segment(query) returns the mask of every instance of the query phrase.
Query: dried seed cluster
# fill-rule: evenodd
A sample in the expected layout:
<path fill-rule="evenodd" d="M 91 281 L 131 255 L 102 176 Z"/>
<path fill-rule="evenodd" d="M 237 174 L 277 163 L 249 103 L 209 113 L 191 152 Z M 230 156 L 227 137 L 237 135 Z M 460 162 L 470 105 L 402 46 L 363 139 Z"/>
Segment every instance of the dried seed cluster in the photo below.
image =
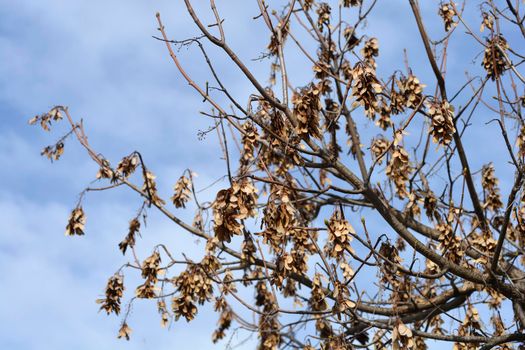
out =
<path fill-rule="evenodd" d="M 255 261 L 255 256 L 256 248 L 252 238 L 248 235 L 247 235 L 244 240 L 242 244 L 241 251 L 241 260 L 244 264 L 248 266 L 252 265 Z"/>
<path fill-rule="evenodd" d="M 411 329 L 406 326 L 400 319 L 394 328 L 392 332 L 392 350 L 409 349 L 413 349 L 415 344 L 414 341 L 414 337 Z"/>
<path fill-rule="evenodd" d="M 161 206 L 165 205 L 165 202 L 158 195 L 156 184 L 156 180 L 155 182 L 156 177 L 153 173 L 148 170 L 146 170 L 144 176 L 144 182 L 142 187 L 142 191 L 149 197 L 150 202 L 154 204 L 154 205 Z"/>
<path fill-rule="evenodd" d="M 96 175 L 97 180 L 98 179 L 110 179 L 114 181 L 115 174 L 111 168 L 110 163 L 107 159 L 102 159 L 102 163 Z"/>
<path fill-rule="evenodd" d="M 360 39 L 356 36 L 356 33 L 355 28 L 349 26 L 344 29 L 343 34 L 343 35 L 346 40 L 346 46 L 345 48 L 349 51 L 353 49 L 360 43 Z M 346 59 L 343 63 L 344 66 L 347 66 L 347 68 L 342 67 L 343 72 L 344 71 L 346 70 L 350 71 L 351 69 L 350 64 Z M 350 75 L 351 74 L 345 74 L 346 79 L 349 79 Z"/>
<path fill-rule="evenodd" d="M 150 256 L 143 261 L 141 268 L 141 276 L 146 280 L 143 284 L 137 287 L 136 292 L 136 297 L 141 298 L 148 299 L 156 297 L 156 290 L 155 285 L 158 280 L 159 267 L 161 262 L 161 258 L 158 251 L 154 251 L 151 256 Z"/>
<path fill-rule="evenodd" d="M 121 253 L 125 254 L 128 247 L 134 248 L 136 237 L 140 229 L 140 221 L 136 218 L 135 218 L 130 221 L 128 233 L 123 241 L 119 243 L 119 249 L 123 252 Z"/>
<path fill-rule="evenodd" d="M 458 330 L 458 336 L 467 336 L 477 334 L 482 328 L 479 315 L 478 310 L 469 303 L 467 309 L 466 313 L 465 318 L 460 326 Z M 478 348 L 477 344 L 467 343 L 455 343 L 453 349 L 456 350 L 474 350 Z"/>
<path fill-rule="evenodd" d="M 221 241 L 230 242 L 233 235 L 240 235 L 244 226 L 237 220 L 242 220 L 256 215 L 256 210 L 257 190 L 249 180 L 244 179 L 239 182 L 233 182 L 231 188 L 222 190 L 217 193 L 217 197 L 212 206 L 214 215 L 214 228 L 215 236 Z"/>
<path fill-rule="evenodd" d="M 44 114 L 35 116 L 36 117 L 31 118 L 28 122 L 30 125 L 34 125 L 38 122 L 40 122 L 40 125 L 44 131 L 50 131 L 51 124 L 55 121 L 59 121 L 63 119 L 62 113 L 60 111 L 59 107 L 54 107 L 48 112 Z"/>
<path fill-rule="evenodd" d="M 351 7 L 360 6 L 362 4 L 362 0 L 344 0 L 342 1 L 343 7 Z"/>
<path fill-rule="evenodd" d="M 383 130 L 386 130 L 393 125 L 393 123 L 390 117 L 391 115 L 391 109 L 389 105 L 387 103 L 384 97 L 380 96 L 379 99 L 379 106 L 378 111 L 379 117 L 376 121 L 375 124 Z"/>
<path fill-rule="evenodd" d="M 525 126 L 521 126 L 520 129 L 519 133 L 517 137 L 516 142 L 518 149 L 518 156 L 523 158 L 524 156 L 525 158 Z"/>
<path fill-rule="evenodd" d="M 440 216 L 439 217 L 439 213 L 437 210 L 437 199 L 433 192 L 428 190 L 425 194 L 424 198 L 423 207 L 424 207 L 426 216 L 431 220 L 435 220 L 433 219 L 439 220 Z"/>
<path fill-rule="evenodd" d="M 126 322 L 123 322 L 120 329 L 119 330 L 118 334 L 118 338 L 124 338 L 129 341 L 131 333 L 132 333 L 132 329 L 128 326 Z"/>
<path fill-rule="evenodd" d="M 451 3 L 442 3 L 440 6 L 438 13 L 442 18 L 444 22 L 445 27 L 445 31 L 450 31 L 457 23 L 455 19 L 456 15 L 457 15 L 453 6 Z"/>
<path fill-rule="evenodd" d="M 423 201 L 419 194 L 415 191 L 412 191 L 409 193 L 407 206 L 405 208 L 405 212 L 409 217 L 414 218 L 419 218 L 421 215 L 421 209 L 419 205 L 419 203 Z"/>
<path fill-rule="evenodd" d="M 47 146 L 41 151 L 41 155 L 47 157 L 49 160 L 53 161 L 57 161 L 63 153 L 64 151 L 64 143 L 60 141 L 54 145 Z"/>
<path fill-rule="evenodd" d="M 482 172 L 482 186 L 484 190 L 485 194 L 485 198 L 484 207 L 494 212 L 502 208 L 504 203 L 502 203 L 498 185 L 499 181 L 495 175 L 495 170 L 493 164 L 490 164 L 483 167 Z"/>
<path fill-rule="evenodd" d="M 340 211 L 336 210 L 332 215 L 330 219 L 327 223 L 328 233 L 328 245 L 327 249 L 331 257 L 334 257 L 339 259 L 343 257 L 345 250 L 350 249 L 350 243 L 353 239 L 352 234 L 355 234 L 355 230 L 343 216 Z"/>
<path fill-rule="evenodd" d="M 377 94 L 382 93 L 382 88 L 380 83 L 375 74 L 375 70 L 371 67 L 359 61 L 352 70 L 352 96 L 356 98 L 356 103 L 361 105 L 365 108 L 365 113 L 370 119 L 374 119 L 378 108 Z"/>
<path fill-rule="evenodd" d="M 189 201 L 190 197 L 191 190 L 190 189 L 191 183 L 189 178 L 183 175 L 179 178 L 174 187 L 174 193 L 171 200 L 176 208 L 185 208 L 186 203 Z"/>
<path fill-rule="evenodd" d="M 453 262 L 457 264 L 461 261 L 463 254 L 461 247 L 461 238 L 454 234 L 452 227 L 449 222 L 451 222 L 451 216 L 450 214 L 448 222 L 441 222 L 436 225 L 436 229 L 440 234 L 438 238 L 443 256 L 445 256 L 448 260 Z"/>
<path fill-rule="evenodd" d="M 378 39 L 376 38 L 369 38 L 365 43 L 361 51 L 361 53 L 363 56 L 365 62 L 369 65 L 373 67 L 375 67 L 376 66 L 375 59 L 379 54 L 379 46 Z"/>
<path fill-rule="evenodd" d="M 108 280 L 105 292 L 105 299 L 98 299 L 96 303 L 102 304 L 100 309 L 106 311 L 108 315 L 113 312 L 117 315 L 120 313 L 121 307 L 121 300 L 124 291 L 123 276 L 119 274 L 115 274 Z"/>
<path fill-rule="evenodd" d="M 117 173 L 125 178 L 129 177 L 136 169 L 139 163 L 139 159 L 137 155 L 136 154 L 132 154 L 123 158 L 118 164 L 116 170 Z"/>
<path fill-rule="evenodd" d="M 396 146 L 393 150 L 391 157 L 386 169 L 386 174 L 390 180 L 394 182 L 396 189 L 396 194 L 400 199 L 404 199 L 408 194 L 406 186 L 406 182 L 408 181 L 412 168 L 410 164 L 408 154 L 404 148 L 400 146 Z"/>
<path fill-rule="evenodd" d="M 485 265 L 490 261 L 488 257 L 494 250 L 497 244 L 491 232 L 486 230 L 485 230 L 471 234 L 471 238 L 470 240 L 473 246 L 480 251 L 486 253 L 473 261 L 480 264 Z"/>
<path fill-rule="evenodd" d="M 417 108 L 423 98 L 423 89 L 426 85 L 420 83 L 419 79 L 411 74 L 407 77 L 402 77 L 397 83 L 401 94 L 404 98 L 404 104 L 409 108 Z"/>
<path fill-rule="evenodd" d="M 193 320 L 198 311 L 195 303 L 202 304 L 212 299 L 213 295 L 213 288 L 210 276 L 216 275 L 216 271 L 222 266 L 216 257 L 211 255 L 206 255 L 203 259 L 200 264 L 191 264 L 178 276 L 172 280 L 173 285 L 177 288 L 178 295 L 175 295 L 172 300 L 172 310 L 177 321 L 180 317 L 184 317 L 188 322 Z"/>
<path fill-rule="evenodd" d="M 246 121 L 242 126 L 243 131 L 242 140 L 242 153 L 240 158 L 241 166 L 246 167 L 250 162 L 254 160 L 255 156 L 254 157 L 256 147 L 259 140 L 259 134 L 257 129 L 251 121 Z"/>
<path fill-rule="evenodd" d="M 263 211 L 264 216 L 263 221 L 265 228 L 261 233 L 265 244 L 267 244 L 278 254 L 282 253 L 283 245 L 285 241 L 287 233 L 291 232 L 298 223 L 297 212 L 290 199 L 291 193 L 287 188 L 277 186 L 273 186 L 267 205 Z"/>
<path fill-rule="evenodd" d="M 331 12 L 331 7 L 326 3 L 320 3 L 316 12 L 318 16 L 317 23 L 318 29 L 322 32 L 325 26 L 329 26 L 330 22 Z"/>
<path fill-rule="evenodd" d="M 499 78 L 508 67 L 508 64 L 503 54 L 510 48 L 505 38 L 501 35 L 497 35 L 487 40 L 483 58 L 482 65 L 486 71 L 488 76 L 493 80 Z"/>
<path fill-rule="evenodd" d="M 403 93 L 399 92 L 395 89 L 394 83 L 393 81 L 392 86 L 390 93 L 390 110 L 393 115 L 397 115 L 404 112 L 407 105 L 407 101 Z M 395 81 L 398 86 L 401 84 L 399 80 L 395 80 Z"/>
<path fill-rule="evenodd" d="M 177 286 L 179 292 L 185 296 L 191 296 L 194 301 L 203 304 L 211 299 L 213 290 L 211 281 L 204 272 L 203 268 L 196 265 L 192 265 L 178 276 L 173 282 L 175 286 Z"/>
<path fill-rule="evenodd" d="M 410 290 L 411 285 L 407 285 L 408 280 L 404 280 L 402 275 L 399 271 L 398 267 L 402 260 L 399 254 L 399 250 L 389 242 L 383 242 L 379 250 L 379 253 L 385 260 L 380 269 L 381 282 L 392 287 L 392 292 L 390 295 L 389 299 L 397 303 L 398 302 L 406 300 L 409 294 L 405 291 Z"/>
<path fill-rule="evenodd" d="M 170 316 L 167 310 L 166 301 L 165 303 L 164 299 L 159 299 L 157 306 L 158 311 L 161 316 L 161 325 L 163 328 L 167 326 L 168 325 Z"/>
<path fill-rule="evenodd" d="M 86 218 L 82 207 L 79 206 L 72 210 L 70 215 L 66 229 L 65 235 L 69 236 L 78 235 L 84 235 L 84 226 L 86 222 Z"/>
<path fill-rule="evenodd" d="M 321 280 L 321 275 L 316 273 L 312 282 L 313 286 L 312 286 L 310 299 L 309 300 L 309 304 L 310 308 L 314 311 L 323 311 L 327 309 L 328 305 L 326 299 L 326 295 L 325 295 Z"/>
<path fill-rule="evenodd" d="M 454 123 L 454 108 L 446 101 L 438 102 L 440 101 L 433 101 L 429 106 L 428 113 L 431 119 L 431 123 L 429 132 L 433 137 L 433 141 L 441 145 L 447 145 L 453 140 L 453 135 L 456 131 Z"/>
<path fill-rule="evenodd" d="M 217 329 L 213 332 L 212 339 L 213 343 L 217 343 L 219 340 L 223 339 L 226 335 L 225 331 L 230 328 L 233 316 L 233 313 L 231 309 L 227 304 L 219 309 L 216 308 L 216 311 L 222 310 L 218 321 L 218 325 Z"/>
<path fill-rule="evenodd" d="M 320 124 L 319 119 L 319 114 L 322 107 L 320 100 L 320 91 L 314 83 L 309 85 L 293 95 L 292 99 L 293 107 L 293 112 L 298 124 L 296 128 L 296 131 L 298 135 L 304 138 L 308 138 L 310 136 L 317 138 L 321 138 Z"/>
<path fill-rule="evenodd" d="M 383 137 L 373 138 L 370 150 L 375 161 L 376 159 L 378 164 L 382 164 L 382 163 L 385 158 L 385 153 L 390 145 L 388 141 L 384 138 Z"/>
<path fill-rule="evenodd" d="M 259 349 L 264 350 L 277 350 L 281 341 L 280 331 L 281 326 L 278 320 L 278 314 L 276 311 L 278 307 L 274 296 L 268 288 L 267 283 L 263 281 L 259 281 L 255 287 L 256 292 L 255 303 L 257 306 L 262 307 L 263 314 L 259 316 L 259 339 L 260 337 L 259 345 Z M 260 270 L 256 272 L 256 276 L 262 277 L 262 273 Z"/>
<path fill-rule="evenodd" d="M 482 15 L 482 22 L 480 26 L 480 31 L 483 32 L 485 28 L 489 29 L 491 31 L 493 30 L 494 18 L 493 16 L 485 12 L 483 12 Z"/>
<path fill-rule="evenodd" d="M 287 21 L 285 26 L 283 28 L 283 26 L 282 22 L 279 22 L 277 27 L 272 33 L 271 37 L 270 42 L 267 47 L 270 54 L 271 55 L 278 55 L 279 50 L 279 46 L 284 43 L 288 35 L 289 29 L 289 21 Z M 278 31 L 280 31 L 281 40 L 279 40 L 279 35 Z"/>

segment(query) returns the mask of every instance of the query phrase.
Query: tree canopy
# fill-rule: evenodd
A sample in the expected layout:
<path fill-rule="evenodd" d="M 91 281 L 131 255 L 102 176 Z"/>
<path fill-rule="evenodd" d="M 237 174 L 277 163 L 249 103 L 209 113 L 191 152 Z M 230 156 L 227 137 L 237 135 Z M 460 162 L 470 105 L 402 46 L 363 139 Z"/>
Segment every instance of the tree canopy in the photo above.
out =
<path fill-rule="evenodd" d="M 420 43 L 420 52 L 408 53 L 401 47 L 393 53 L 404 57 L 404 67 L 392 67 L 381 59 L 381 41 L 366 33 L 377 9 L 387 5 L 376 0 L 348 0 L 338 1 L 290 0 L 271 7 L 263 0 L 255 0 L 260 11 L 252 20 L 263 24 L 268 40 L 258 61 L 266 64 L 268 76 L 262 80 L 234 49 L 224 24 L 236 18 L 222 18 L 220 5 L 210 0 L 208 14 L 197 13 L 190 0 L 183 0 L 187 11 L 201 35 L 175 40 L 157 12 L 158 40 L 184 80 L 209 106 L 203 113 L 210 121 L 210 128 L 201 134 L 216 133 L 223 162 L 221 189 L 204 199 L 190 168 L 179 175 L 170 194 L 158 192 L 154 170 L 138 150 L 112 162 L 90 144 L 83 123 L 65 106 L 58 106 L 28 121 L 49 132 L 58 122 L 68 124 L 68 132 L 41 152 L 52 161 L 59 160 L 69 139 L 76 140 L 99 168 L 96 185 L 84 189 L 66 224 L 66 236 L 85 235 L 86 214 L 82 206 L 86 193 L 128 187 L 143 200 L 118 248 L 129 260 L 108 279 L 104 297 L 97 301 L 103 311 L 123 317 L 118 337 L 128 339 L 131 335 L 130 307 L 135 303 L 150 303 L 157 308 L 163 325 L 195 319 L 202 304 L 212 304 L 219 318 L 216 329 L 210 331 L 212 342 L 227 338 L 229 330 L 257 333 L 259 349 L 425 349 L 433 344 L 461 349 L 509 349 L 525 345 L 525 125 L 522 113 L 525 103 L 523 74 L 525 27 L 522 1 L 436 2 L 433 17 L 422 15 L 422 4 L 409 0 L 405 18 L 390 18 L 391 35 L 395 35 L 397 21 L 410 21 L 414 28 L 410 40 Z M 201 254 L 189 256 L 184 248 L 159 242 L 145 258 L 135 252 L 149 210 L 158 210 L 181 231 L 204 242 Z M 229 72 L 215 66 L 210 51 L 218 51 L 227 56 L 231 69 L 241 73 L 251 88 L 248 100 L 240 100 L 223 80 Z M 204 85 L 193 78 L 179 54 L 180 48 L 191 48 L 193 63 L 200 59 L 210 78 Z M 473 56 L 451 55 L 454 40 L 470 50 Z M 304 61 L 313 69 L 298 76 L 292 65 Z M 489 143 L 498 157 L 478 153 L 479 145 Z M 126 282 L 128 274 L 139 274 L 142 282 L 134 286 Z M 413 68 L 414 62 L 427 70 L 425 82 Z M 185 210 L 195 213 L 192 223 L 180 218 Z M 469 67 L 462 77 L 454 74 L 455 66 Z"/>

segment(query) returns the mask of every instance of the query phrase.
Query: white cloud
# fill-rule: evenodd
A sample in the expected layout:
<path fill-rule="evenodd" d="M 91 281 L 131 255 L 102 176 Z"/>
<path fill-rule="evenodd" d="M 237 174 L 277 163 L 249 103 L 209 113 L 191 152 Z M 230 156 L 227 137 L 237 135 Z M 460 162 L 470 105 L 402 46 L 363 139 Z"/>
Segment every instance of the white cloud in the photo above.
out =
<path fill-rule="evenodd" d="M 116 245 L 124 236 L 127 226 L 127 220 L 132 214 L 130 208 L 119 203 L 107 203 L 95 205 L 86 205 L 88 223 L 85 237 L 64 237 L 64 221 L 70 209 L 56 202 L 33 202 L 16 197 L 0 195 L 0 211 L 2 215 L 0 226 L 0 283 L 3 287 L 0 293 L 0 323 L 4 325 L 0 330 L 0 347 L 15 349 L 58 349 L 75 347 L 79 349 L 106 348 L 138 349 L 145 346 L 168 350 L 175 342 L 184 349 L 194 345 L 203 349 L 212 347 L 210 339 L 217 317 L 208 306 L 201 308 L 199 318 L 190 324 L 183 321 L 175 323 L 170 331 L 161 329 L 155 303 L 147 301 L 137 303 L 129 320 L 130 326 L 135 329 L 132 341 L 128 344 L 115 338 L 119 323 L 118 319 L 99 312 L 94 300 L 101 296 L 107 278 L 127 260 L 120 255 Z M 191 239 L 164 219 L 154 215 L 138 244 L 138 255 L 144 257 L 150 254 L 153 244 L 162 242 L 176 251 L 182 247 L 189 256 L 199 249 Z M 130 272 L 127 283 L 129 297 L 137 280 Z"/>

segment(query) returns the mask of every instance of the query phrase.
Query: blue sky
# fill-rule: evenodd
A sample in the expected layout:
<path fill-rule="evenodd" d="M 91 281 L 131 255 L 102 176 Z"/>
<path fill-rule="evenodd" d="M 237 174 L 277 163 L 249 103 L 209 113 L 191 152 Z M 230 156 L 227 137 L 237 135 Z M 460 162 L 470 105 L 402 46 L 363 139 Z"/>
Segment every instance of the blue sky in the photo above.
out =
<path fill-rule="evenodd" d="M 63 159 L 53 164 L 38 155 L 41 149 L 55 140 L 64 129 L 59 126 L 51 135 L 27 126 L 27 119 L 58 104 L 68 105 L 76 118 L 84 118 L 92 144 L 114 162 L 134 150 L 140 150 L 153 171 L 165 178 L 158 182 L 165 194 L 187 166 L 203 174 L 197 180 L 209 184 L 206 173 L 220 162 L 211 137 L 203 141 L 197 140 L 197 132 L 210 124 L 197 113 L 204 108 L 200 100 L 181 80 L 169 60 L 163 45 L 150 37 L 156 34 L 155 11 L 162 11 L 171 32 L 182 38 L 194 34 L 194 29 L 180 7 L 172 2 L 119 1 L 0 1 L 0 125 L 0 159 L 8 170 L 1 175 L 3 185 L 0 191 L 0 325 L 0 347 L 4 349 L 135 349 L 142 348 L 171 349 L 175 343 L 181 348 L 212 348 L 210 339 L 216 316 L 206 312 L 189 326 L 184 321 L 174 325 L 170 330 L 161 329 L 155 305 L 145 303 L 135 306 L 130 324 L 135 335 L 129 343 L 115 338 L 121 319 L 99 313 L 95 301 L 102 293 L 107 279 L 125 261 L 116 246 L 126 232 L 127 224 L 141 202 L 128 191 L 116 191 L 85 202 L 88 221 L 86 237 L 70 239 L 63 234 L 69 210 L 75 205 L 78 193 L 93 180 L 97 170 L 73 141 L 68 143 Z M 143 247 L 145 255 L 157 241 L 174 241 L 177 230 L 152 212 Z M 180 244 L 194 245 L 193 241 L 176 241 Z"/>
<path fill-rule="evenodd" d="M 63 232 L 69 212 L 76 203 L 78 193 L 93 180 L 97 170 L 74 141 L 67 143 L 64 157 L 53 165 L 39 155 L 41 149 L 59 137 L 60 126 L 51 134 L 27 126 L 27 119 L 58 104 L 67 105 L 76 118 L 83 118 L 92 145 L 115 163 L 133 150 L 141 151 L 148 165 L 159 178 L 159 189 L 167 199 L 173 184 L 186 167 L 198 172 L 197 185 L 203 187 L 217 178 L 222 165 L 213 134 L 199 141 L 196 133 L 211 124 L 197 112 L 208 109 L 182 79 L 169 59 L 163 44 L 151 38 L 156 32 L 155 12 L 160 10 L 169 35 L 175 39 L 187 38 L 198 33 L 179 1 L 120 1 L 0 0 L 0 164 L 5 165 L 0 175 L 0 322 L 0 349 L 134 349 L 211 348 L 210 336 L 217 317 L 205 309 L 191 324 L 175 323 L 170 330 L 161 329 L 154 304 L 138 303 L 130 320 L 134 333 L 130 343 L 115 339 L 120 319 L 99 313 L 95 300 L 102 294 L 106 280 L 125 260 L 116 249 L 141 201 L 126 190 L 118 190 L 103 194 L 89 194 L 85 204 L 88 221 L 86 237 L 65 238 Z M 431 72 L 419 53 L 422 47 L 414 33 L 415 26 L 406 1 L 393 1 L 376 11 L 369 21 L 369 35 L 380 37 L 380 71 L 391 72 L 392 67 L 403 66 L 402 47 L 407 47 L 412 67 L 431 92 L 434 88 Z M 266 77 L 266 63 L 250 61 L 263 51 L 268 39 L 261 23 L 251 20 L 258 13 L 253 1 L 216 1 L 224 17 L 228 40 L 261 79 Z M 140 248 L 145 255 L 156 242 L 167 242 L 190 251 L 201 250 L 203 245 L 182 237 L 182 232 L 152 212 Z M 232 69 L 224 55 L 212 53 L 218 70 L 226 73 L 225 80 L 233 94 L 243 101 L 252 90 L 239 73 Z M 463 48 L 461 41 L 452 41 L 449 62 L 454 69 L 449 74 L 461 77 L 450 81 L 452 92 L 462 80 L 462 73 L 470 64 L 452 65 L 466 55 L 474 58 L 476 50 Z M 208 76 L 202 63 L 194 59 L 195 52 L 181 49 L 181 59 L 197 81 L 203 84 Z M 297 85 L 311 78 L 309 62 L 298 61 L 288 65 Z M 497 156 L 499 151 L 489 143 L 477 142 L 474 149 L 487 158 L 472 158 L 476 167 Z M 478 128 L 473 131 L 481 138 L 491 130 Z M 427 6 L 425 15 L 433 16 L 438 8 Z M 207 7 L 196 6 L 200 12 L 209 15 Z M 434 19 L 430 32 L 442 25 Z M 243 348 L 253 348 L 253 342 L 247 342 Z M 184 213 L 183 217 L 190 218 L 193 213 Z"/>

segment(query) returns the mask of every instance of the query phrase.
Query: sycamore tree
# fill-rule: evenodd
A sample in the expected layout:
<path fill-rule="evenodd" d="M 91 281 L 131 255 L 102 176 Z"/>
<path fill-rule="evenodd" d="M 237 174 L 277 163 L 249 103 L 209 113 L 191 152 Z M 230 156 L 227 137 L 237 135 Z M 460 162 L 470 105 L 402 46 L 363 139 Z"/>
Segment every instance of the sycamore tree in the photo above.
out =
<path fill-rule="evenodd" d="M 66 225 L 66 235 L 84 235 L 86 216 L 82 206 L 87 191 L 109 191 L 122 186 L 134 191 L 143 203 L 117 248 L 130 260 L 108 279 L 104 297 L 98 300 L 101 310 L 123 316 L 118 337 L 130 339 L 129 308 L 135 303 L 148 303 L 158 310 L 163 325 L 194 320 L 203 304 L 211 304 L 218 315 L 217 328 L 209 331 L 213 342 L 226 338 L 233 329 L 256 333 L 260 349 L 424 349 L 435 346 L 458 349 L 522 349 L 525 345 L 525 123 L 522 113 L 525 104 L 523 71 L 525 34 L 523 1 L 433 2 L 433 16 L 423 16 L 417 0 L 406 0 L 408 12 L 404 18 L 392 17 L 390 27 L 394 36 L 398 21 L 408 22 L 413 28 L 410 40 L 420 42 L 422 50 L 408 55 L 401 47 L 390 55 L 404 55 L 405 65 L 380 76 L 381 42 L 367 33 L 367 24 L 374 21 L 374 12 L 386 3 L 374 0 L 345 0 L 328 3 L 311 0 L 291 0 L 271 6 L 263 0 L 254 0 L 260 12 L 252 19 L 264 25 L 267 42 L 261 44 L 260 62 L 267 63 L 267 76 L 261 80 L 232 48 L 224 24 L 236 18 L 222 18 L 220 5 L 210 0 L 207 14 L 196 12 L 190 0 L 184 0 L 185 8 L 201 34 L 191 38 L 173 38 L 157 12 L 158 40 L 186 83 L 208 103 L 209 133 L 216 133 L 224 163 L 222 188 L 209 198 L 203 198 L 189 169 L 173 180 L 173 193 L 159 193 L 154 172 L 138 150 L 112 162 L 90 144 L 83 125 L 64 105 L 29 120 L 48 131 L 58 122 L 67 124 L 69 130 L 54 144 L 43 149 L 42 155 L 58 161 L 68 139 L 76 140 L 99 167 L 96 186 L 85 188 Z M 180 231 L 204 241 L 200 255 L 189 256 L 183 247 L 158 243 L 147 257 L 136 253 L 147 210 L 158 210 Z M 233 69 L 243 74 L 251 89 L 248 100 L 240 100 L 223 81 L 227 72 L 216 69 L 211 51 L 223 53 Z M 209 72 L 208 84 L 197 83 L 178 54 L 182 47 L 192 49 L 192 61 L 201 59 L 201 68 Z M 452 39 L 471 49 L 476 54 L 449 61 Z M 299 79 L 289 72 L 298 59 L 313 67 Z M 475 146 L 485 142 L 497 148 L 497 160 L 480 153 Z M 416 60 L 430 72 L 424 82 L 410 64 Z M 453 66 L 468 63 L 469 70 L 462 76 L 447 75 Z M 187 222 L 180 217 L 183 210 L 192 210 L 193 221 Z M 140 274 L 140 285 L 127 282 L 128 274 Z M 439 23 L 439 36 L 428 34 Z M 293 85 L 307 76 L 307 84 Z"/>

